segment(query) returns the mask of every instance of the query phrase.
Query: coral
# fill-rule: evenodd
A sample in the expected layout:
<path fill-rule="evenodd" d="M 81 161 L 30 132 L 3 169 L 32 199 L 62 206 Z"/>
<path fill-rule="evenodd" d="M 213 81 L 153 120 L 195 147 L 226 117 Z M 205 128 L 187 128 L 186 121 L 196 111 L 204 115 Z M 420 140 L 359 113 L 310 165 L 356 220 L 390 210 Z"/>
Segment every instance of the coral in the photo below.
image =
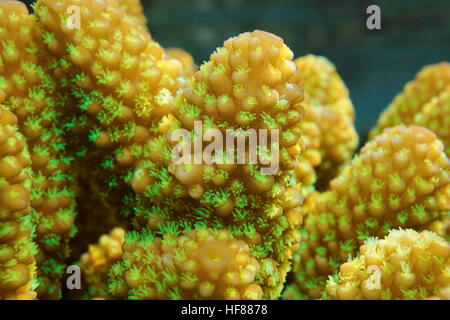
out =
<path fill-rule="evenodd" d="M 450 281 L 450 244 L 430 231 L 423 231 L 419 233 L 413 230 L 391 230 L 384 239 L 368 238 L 359 250 L 360 255 L 341 265 L 339 273 L 328 280 L 325 289 L 325 297 L 338 300 L 414 300 L 440 297 L 444 299 L 449 299 L 448 285 Z"/>
<path fill-rule="evenodd" d="M 21 2 L 6 0 L 0 4 L 0 299 L 278 299 L 289 280 L 284 298 L 449 298 L 448 243 L 426 229 L 448 238 L 450 199 L 450 162 L 444 152 L 449 140 L 447 113 L 450 93 L 450 66 L 446 63 L 427 67 L 395 99 L 373 132 L 400 122 L 422 126 L 399 126 L 386 129 L 375 137 L 350 161 L 359 141 L 354 128 L 354 113 L 348 90 L 330 60 L 312 54 L 293 61 L 293 54 L 280 37 L 258 30 L 229 38 L 198 68 L 190 54 L 179 48 L 163 49 L 150 35 L 141 3 L 137 0 L 38 0 L 31 16 Z M 67 263 L 82 267 L 82 291 L 60 290 Z M 81 8 L 79 29 L 67 9 L 72 5 Z M 368 282 L 377 280 L 384 286 L 382 290 L 367 288 Z M 340 268 L 341 273 L 331 277 L 325 290 L 326 279 Z M 394 228 L 412 228 L 405 231 L 390 231 Z"/>
<path fill-rule="evenodd" d="M 295 62 L 302 75 L 302 85 L 315 102 L 320 105 L 327 106 L 331 106 L 343 99 L 349 99 L 349 92 L 344 82 L 337 72 L 336 68 L 333 63 L 323 56 L 318 56 L 310 54 L 303 57 L 297 58 Z M 354 119 L 354 109 L 350 100 L 347 104 L 343 104 L 341 108 L 345 115 Z"/>
<path fill-rule="evenodd" d="M 58 96 L 57 87 L 51 76 L 51 71 L 45 67 L 48 59 L 42 46 L 35 33 L 37 29 L 34 18 L 30 16 L 24 4 L 17 2 L 6 1 L 0 3 L 0 42 L 2 46 L 2 53 L 0 59 L 0 87 L 5 97 L 4 106 L 17 115 L 19 130 L 25 137 L 28 144 L 34 175 L 30 198 L 33 218 L 36 223 L 36 241 L 40 249 L 36 258 L 39 269 L 39 286 L 37 290 L 39 298 L 59 298 L 61 294 L 59 280 L 63 275 L 64 261 L 69 252 L 68 241 L 76 231 L 73 222 L 76 214 L 71 167 L 72 158 L 68 156 L 62 129 L 62 103 Z"/>
<path fill-rule="evenodd" d="M 450 85 L 450 63 L 446 62 L 442 62 L 437 64 L 426 66 L 416 75 L 415 79 L 406 84 L 402 92 L 398 94 L 381 115 L 376 125 L 371 131 L 370 136 L 373 138 L 385 128 L 400 124 L 404 124 L 408 125 L 413 123 L 415 116 L 422 111 L 423 107 L 435 97 L 437 97 L 446 87 Z"/>
<path fill-rule="evenodd" d="M 109 234 L 105 234 L 100 237 L 97 244 L 90 245 L 88 251 L 81 255 L 80 265 L 83 275 L 83 281 L 82 290 L 83 298 L 95 299 L 104 298 L 113 298 L 108 294 L 107 273 L 111 266 L 122 258 L 122 245 L 125 239 L 125 230 L 121 228 L 114 228 Z"/>
<path fill-rule="evenodd" d="M 305 93 L 305 99 L 303 105 L 305 109 L 305 116 L 304 120 L 300 122 L 300 129 L 302 133 L 302 138 L 304 146 L 304 150 L 296 160 L 295 168 L 297 172 L 297 175 L 303 185 L 302 189 L 303 195 L 306 199 L 315 189 L 315 185 L 317 181 L 317 167 L 322 163 L 322 156 L 320 150 L 322 134 L 318 124 L 320 117 L 318 110 L 313 104 L 310 98 Z"/>
<path fill-rule="evenodd" d="M 224 154 L 220 154 L 209 164 L 171 164 L 159 174 L 155 174 L 155 164 L 143 162 L 138 175 L 133 182 L 133 189 L 139 195 L 132 204 L 141 227 L 147 224 L 153 230 L 183 231 L 189 229 L 204 227 L 227 228 L 234 236 L 249 243 L 252 254 L 274 268 L 277 280 L 269 280 L 268 273 L 260 278 L 265 298 L 273 298 L 278 296 L 290 265 L 290 259 L 298 241 L 297 226 L 302 222 L 302 213 L 299 207 L 302 201 L 302 195 L 301 170 L 297 166 L 303 151 L 302 131 L 301 127 L 303 116 L 306 111 L 302 88 L 298 86 L 299 74 L 292 60 L 292 53 L 277 36 L 261 31 L 255 31 L 229 39 L 211 55 L 210 61 L 203 64 L 195 75 L 195 82 L 178 97 L 174 116 L 179 122 L 182 129 L 195 133 L 194 121 L 202 121 L 206 130 L 210 128 L 219 129 L 225 137 L 227 129 L 242 130 L 270 129 L 280 131 L 279 153 L 281 157 L 275 161 L 277 167 L 274 175 L 261 174 L 261 165 L 228 163 L 222 164 Z M 172 194 L 176 202 L 157 207 L 151 205 L 173 190 L 174 179 L 182 183 Z M 237 152 L 234 145 L 226 150 L 236 156 Z M 164 174 L 165 181 L 155 180 Z M 261 155 L 264 150 L 258 149 L 256 154 Z"/>
<path fill-rule="evenodd" d="M 330 181 L 351 158 L 358 145 L 358 137 L 354 125 L 354 114 L 353 105 L 350 99 L 348 90 L 333 64 L 329 60 L 324 57 L 316 56 L 310 54 L 295 60 L 298 68 L 302 74 L 302 79 L 301 84 L 313 102 L 317 118 L 315 122 L 320 131 L 320 146 L 321 162 L 316 165 L 316 169 L 318 178 L 316 188 L 321 189 L 325 189 Z"/>
<path fill-rule="evenodd" d="M 72 112 L 81 114 L 75 122 L 66 124 L 81 139 L 76 144 L 85 149 L 75 152 L 89 157 L 76 162 L 87 163 L 87 167 L 78 169 L 81 178 L 97 181 L 107 201 L 123 201 L 122 212 L 125 216 L 134 215 L 133 224 L 138 230 L 148 224 L 155 232 L 163 234 L 167 228 L 185 230 L 207 224 L 213 227 L 227 227 L 232 233 L 252 243 L 251 249 L 257 253 L 259 259 L 267 259 L 267 264 L 278 268 L 278 279 L 265 285 L 267 297 L 276 297 L 281 290 L 298 238 L 296 228 L 302 219 L 299 209 L 295 208 L 302 200 L 300 175 L 295 166 L 303 149 L 301 137 L 301 124 L 304 113 L 303 90 L 298 86 L 299 74 L 292 60 L 292 53 L 277 36 L 259 31 L 228 40 L 223 47 L 218 49 L 196 74 L 194 82 L 177 97 L 175 92 L 189 84 L 188 79 L 181 77 L 183 70 L 181 62 L 166 56 L 164 51 L 144 30 L 134 23 L 111 1 L 97 1 L 100 5 L 92 6 L 87 2 L 76 2 L 82 7 L 81 24 L 87 26 L 78 30 L 67 30 L 63 8 L 73 2 L 41 0 L 36 7 L 36 14 L 43 29 L 43 39 L 51 53 L 64 61 L 58 70 L 67 76 L 66 82 L 74 97 L 81 101 L 80 107 Z M 280 167 L 273 176 L 262 175 L 257 165 L 171 165 L 171 152 L 176 143 L 168 138 L 175 128 L 193 130 L 194 120 L 203 120 L 205 128 L 236 129 L 280 129 L 280 161 L 273 164 Z M 258 150 L 258 155 L 268 154 L 263 150 Z M 89 131 L 89 141 L 83 139 Z M 125 61 L 119 65 L 114 61 Z"/>
<path fill-rule="evenodd" d="M 0 300 L 7 299 L 14 299 L 25 300 L 34 299 L 36 295 L 34 282 L 36 262 L 34 256 L 38 251 L 33 241 L 35 226 L 32 221 L 31 208 L 31 197 L 30 193 L 32 174 L 30 166 L 31 162 L 30 156 L 26 146 L 25 138 L 18 132 L 17 123 L 17 117 L 3 107 L 0 100 Z"/>
<path fill-rule="evenodd" d="M 116 264 L 110 269 L 110 280 L 109 285 L 113 294 L 121 298 L 138 299 L 171 299 L 175 300 L 184 299 L 241 299 L 256 300 L 262 298 L 262 288 L 255 283 L 257 272 L 260 267 L 258 260 L 253 257 L 249 251 L 249 246 L 243 241 L 234 239 L 227 230 L 212 231 L 205 229 L 198 229 L 176 236 L 165 235 L 161 238 L 155 238 L 148 234 L 141 234 L 133 233 L 127 234 L 124 246 L 123 261 Z"/>
<path fill-rule="evenodd" d="M 412 123 L 425 127 L 433 131 L 441 140 L 444 144 L 445 150 L 448 155 L 450 155 L 450 79 L 449 84 L 446 89 L 441 91 L 439 94 L 430 99 L 430 101 L 424 105 L 421 111 L 414 116 Z"/>
<path fill-rule="evenodd" d="M 311 207 L 311 211 L 305 220 L 299 252 L 294 263 L 294 278 L 295 286 L 288 288 L 285 294 L 285 298 L 319 298 L 327 277 L 347 260 L 348 255 L 355 255 L 359 246 L 367 239 L 374 236 L 383 237 L 393 228 L 421 228 L 439 218 L 441 214 L 449 210 L 450 183 L 450 163 L 443 150 L 443 145 L 432 132 L 425 128 L 413 126 L 397 126 L 386 130 L 364 146 L 359 155 L 345 168 L 341 174 L 330 183 L 330 189 L 316 197 L 315 205 Z"/>
<path fill-rule="evenodd" d="M 434 232 L 439 236 L 444 238 L 448 241 L 450 241 L 450 212 L 443 212 L 438 220 L 434 221 L 423 228 L 425 230 L 429 230 Z"/>
<path fill-rule="evenodd" d="M 36 14 L 43 29 L 43 40 L 52 54 L 60 61 L 58 71 L 63 74 L 62 79 L 74 98 L 79 100 L 74 109 L 66 111 L 74 116 L 64 125 L 71 129 L 70 134 L 77 137 L 75 153 L 85 165 L 78 169 L 83 179 L 97 181 L 103 195 L 110 201 L 118 202 L 132 182 L 134 167 L 149 157 L 161 139 L 158 133 L 161 119 L 171 111 L 175 95 L 178 89 L 187 85 L 186 79 L 181 76 L 182 62 L 166 56 L 163 48 L 153 41 L 146 30 L 133 22 L 131 17 L 120 10 L 116 1 L 99 1 L 94 4 L 88 1 L 79 1 L 75 4 L 81 6 L 81 23 L 84 27 L 78 30 L 67 30 L 65 8 L 75 2 L 72 1 L 39 1 L 35 9 Z"/>
<path fill-rule="evenodd" d="M 181 123 L 182 128 L 193 130 L 195 121 L 202 121 L 205 125 L 205 130 L 211 128 L 219 129 L 225 135 L 226 129 L 264 129 L 281 131 L 279 146 L 281 156 L 278 164 L 281 172 L 293 169 L 296 156 L 302 152 L 302 145 L 300 125 L 305 111 L 303 104 L 303 90 L 297 85 L 299 73 L 292 61 L 292 53 L 283 43 L 281 39 L 271 34 L 258 31 L 226 40 L 223 48 L 219 48 L 211 56 L 210 61 L 202 65 L 195 75 L 195 80 L 191 87 L 183 91 L 174 111 L 175 116 Z M 261 194 L 271 190 L 276 184 L 276 178 L 261 173 L 259 165 L 237 164 L 234 158 L 230 164 L 221 165 L 222 155 L 216 155 L 209 167 L 205 165 L 194 165 L 192 169 L 179 165 L 169 166 L 169 171 L 185 186 L 190 189 L 191 196 L 202 201 L 208 189 L 220 188 L 225 189 L 236 180 L 241 181 L 250 193 Z M 234 144 L 232 149 L 227 148 L 235 157 L 239 153 Z M 235 200 L 228 211 L 219 215 L 229 215 L 235 205 Z M 220 175 L 228 176 L 228 181 L 221 181 Z M 258 156 L 263 155 L 263 149 L 256 150 Z"/>

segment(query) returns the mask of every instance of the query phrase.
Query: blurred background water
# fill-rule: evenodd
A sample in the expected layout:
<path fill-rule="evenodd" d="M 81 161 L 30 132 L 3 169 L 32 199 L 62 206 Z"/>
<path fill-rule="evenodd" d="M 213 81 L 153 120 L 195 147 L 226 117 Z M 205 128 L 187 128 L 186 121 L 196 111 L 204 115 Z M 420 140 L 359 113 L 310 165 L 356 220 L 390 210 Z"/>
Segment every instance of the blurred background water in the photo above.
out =
<path fill-rule="evenodd" d="M 210 54 L 228 38 L 244 32 L 259 29 L 274 33 L 283 38 L 296 57 L 311 53 L 326 56 L 334 63 L 349 88 L 356 110 L 356 126 L 363 141 L 368 131 L 374 125 L 380 113 L 409 80 L 425 65 L 446 60 L 450 62 L 450 0 L 387 0 L 375 1 L 353 0 L 164 0 L 142 0 L 153 38 L 166 47 L 180 47 L 191 53 L 198 64 L 208 59 Z M 366 9 L 371 3 L 381 7 L 382 29 L 371 31 L 366 28 Z M 34 1 L 23 1 L 29 3 Z"/>

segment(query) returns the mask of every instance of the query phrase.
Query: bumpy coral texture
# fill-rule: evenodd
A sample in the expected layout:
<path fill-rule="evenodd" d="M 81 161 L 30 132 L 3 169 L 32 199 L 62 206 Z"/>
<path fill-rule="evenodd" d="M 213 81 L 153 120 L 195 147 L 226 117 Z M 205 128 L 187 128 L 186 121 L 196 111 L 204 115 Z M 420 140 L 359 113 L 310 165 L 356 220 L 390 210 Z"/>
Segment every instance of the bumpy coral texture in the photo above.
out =
<path fill-rule="evenodd" d="M 308 55 L 295 60 L 298 68 L 302 75 L 301 84 L 307 92 L 313 103 L 315 111 L 317 115 L 314 124 L 318 127 L 320 134 L 320 143 L 319 147 L 321 162 L 316 164 L 316 168 L 318 180 L 315 188 L 325 189 L 330 181 L 351 158 L 358 145 L 358 137 L 354 125 L 354 112 L 353 105 L 350 99 L 348 90 L 333 64 L 329 60 L 324 57 L 312 55 Z"/>
<path fill-rule="evenodd" d="M 63 10 L 71 1 L 42 1 L 37 4 L 36 13 L 44 30 L 43 39 L 52 54 L 59 58 L 58 73 L 65 75 L 68 89 L 82 104 L 72 112 L 81 115 L 65 125 L 81 138 L 72 145 L 82 146 L 75 153 L 85 157 L 76 163 L 88 164 L 79 170 L 81 176 L 96 182 L 106 200 L 122 207 L 122 214 L 133 217 L 133 226 L 139 229 L 148 226 L 158 234 L 206 226 L 212 228 L 227 228 L 236 236 L 249 242 L 252 250 L 267 266 L 259 280 L 264 283 L 266 297 L 277 297 L 290 267 L 290 259 L 298 241 L 297 226 L 301 223 L 302 214 L 298 207 L 302 200 L 301 170 L 295 169 L 303 149 L 301 125 L 305 111 L 303 90 L 298 85 L 300 77 L 292 58 L 292 53 L 277 36 L 259 31 L 246 34 L 226 41 L 224 47 L 218 49 L 196 74 L 193 84 L 176 97 L 176 92 L 189 84 L 189 79 L 180 75 L 184 72 L 180 61 L 166 56 L 165 51 L 141 28 L 120 11 L 114 1 L 99 1 L 97 6 L 81 1 L 82 10 L 81 23 L 86 26 L 80 30 L 67 30 Z M 171 152 L 176 143 L 169 137 L 175 128 L 193 130 L 194 120 L 203 120 L 205 128 L 234 129 L 280 129 L 280 160 L 274 164 L 280 168 L 271 176 L 262 175 L 257 165 L 216 164 L 172 166 Z M 89 141 L 83 138 L 89 133 Z M 274 271 L 269 277 L 269 269 Z"/>
<path fill-rule="evenodd" d="M 421 112 L 417 113 L 413 119 L 413 123 L 430 129 L 439 137 L 444 144 L 446 153 L 450 156 L 450 83 L 446 89 L 442 91 L 423 106 Z"/>
<path fill-rule="evenodd" d="M 108 291 L 107 276 L 108 270 L 113 264 L 121 259 L 123 254 L 122 245 L 125 239 L 125 230 L 121 228 L 114 228 L 109 234 L 105 234 L 101 236 L 96 244 L 90 245 L 88 251 L 81 256 L 80 265 L 83 275 L 83 280 L 84 282 L 82 286 L 83 294 L 82 298 L 87 299 L 112 299 Z"/>
<path fill-rule="evenodd" d="M 414 123 L 413 121 L 417 114 L 421 112 L 426 104 L 439 95 L 444 89 L 450 85 L 450 63 L 446 62 L 442 62 L 437 64 L 424 67 L 416 76 L 415 79 L 406 84 L 402 92 L 398 94 L 381 115 L 376 125 L 372 130 L 370 134 L 372 138 L 381 132 L 385 128 L 401 124 L 409 125 Z"/>
<path fill-rule="evenodd" d="M 413 230 L 433 230 L 442 237 L 448 236 L 450 201 L 450 163 L 443 149 L 448 148 L 447 115 L 449 101 L 450 65 L 446 62 L 424 68 L 383 114 L 368 143 L 357 157 L 349 162 L 358 142 L 354 126 L 354 110 L 346 87 L 330 60 L 310 54 L 293 61 L 293 54 L 280 37 L 260 30 L 230 38 L 198 69 L 190 55 L 181 49 L 163 49 L 149 34 L 140 0 L 38 0 L 33 17 L 19 1 L 0 1 L 0 205 L 0 299 L 59 299 L 66 262 L 78 261 L 84 275 L 81 292 L 65 292 L 65 299 L 279 299 L 294 257 L 294 269 L 284 298 L 381 299 L 449 299 L 449 244 L 428 231 L 418 233 Z M 222 152 L 204 153 L 211 139 L 199 147 L 196 143 L 207 135 L 214 128 L 226 139 L 228 130 L 234 130 L 233 143 Z M 71 4 L 80 7 L 81 28 L 69 28 L 72 17 L 65 11 Z M 200 163 L 175 163 L 173 156 L 183 146 L 183 156 L 204 157 Z M 247 133 L 257 133 L 256 164 L 248 163 L 256 142 Z M 261 140 L 261 129 L 268 129 L 267 146 Z M 380 130 L 401 123 L 428 127 L 401 126 Z M 262 172 L 271 164 L 274 169 L 269 175 Z M 202 122 L 203 132 L 198 133 L 198 121 Z M 279 132 L 279 141 L 272 135 Z M 306 214 L 305 226 L 300 228 Z"/>
<path fill-rule="evenodd" d="M 205 229 L 199 229 L 176 236 L 165 236 L 155 239 L 148 235 L 129 234 L 124 244 L 123 261 L 114 265 L 110 271 L 110 282 L 111 292 L 121 298 L 127 297 L 131 299 L 245 299 L 254 300 L 262 298 L 262 288 L 255 283 L 256 275 L 260 266 L 257 260 L 251 256 L 248 245 L 243 241 L 234 239 L 227 230 L 212 231 Z"/>
<path fill-rule="evenodd" d="M 319 298 L 327 277 L 339 268 L 340 264 L 347 260 L 348 255 L 355 255 L 359 247 L 369 237 L 383 237 L 393 228 L 422 228 L 440 217 L 442 213 L 449 210 L 450 202 L 450 163 L 443 150 L 443 145 L 432 132 L 422 127 L 410 126 L 398 126 L 387 129 L 364 147 L 359 154 L 330 185 L 330 190 L 317 196 L 315 203 L 305 221 L 299 252 L 294 265 L 294 285 L 286 289 L 286 298 Z"/>
<path fill-rule="evenodd" d="M 0 97 L 0 300 L 9 299 L 28 300 L 36 298 L 35 286 L 33 282 L 36 264 L 34 256 L 38 250 L 32 240 L 34 233 L 34 225 L 31 218 L 31 198 L 30 193 L 32 174 L 30 166 L 31 160 L 26 145 L 25 138 L 18 132 L 16 116 L 2 106 Z"/>
<path fill-rule="evenodd" d="M 29 15 L 25 5 L 21 3 L 8 1 L 0 3 L 0 41 L 2 48 L 0 56 L 0 94 L 5 97 L 4 106 L 12 111 L 18 118 L 19 129 L 26 138 L 29 148 L 34 176 L 30 197 L 31 201 L 33 219 L 36 223 L 36 241 L 40 249 L 36 259 L 39 269 L 39 286 L 37 291 L 40 298 L 60 298 L 60 280 L 64 273 L 64 262 L 69 252 L 68 241 L 76 232 L 73 222 L 76 214 L 71 167 L 72 158 L 68 156 L 61 125 L 62 103 L 58 96 L 56 83 L 52 79 L 50 70 L 46 68 L 47 58 L 45 51 L 36 37 L 37 27 L 33 17 Z"/>
<path fill-rule="evenodd" d="M 139 216 L 147 215 L 150 228 L 165 230 L 176 225 L 182 232 L 187 226 L 228 228 L 236 236 L 249 242 L 253 254 L 265 262 L 269 268 L 273 270 L 276 281 L 271 280 L 267 272 L 261 279 L 266 297 L 276 297 L 281 289 L 286 274 L 290 267 L 290 258 L 298 240 L 296 228 L 302 220 L 300 206 L 303 196 L 302 172 L 297 165 L 303 152 L 302 127 L 303 115 L 306 111 L 302 88 L 298 86 L 299 74 L 292 60 L 292 53 L 277 36 L 257 30 L 228 40 L 211 55 L 211 60 L 201 66 L 191 87 L 184 90 L 178 98 L 174 116 L 180 123 L 181 128 L 194 132 L 194 121 L 203 121 L 204 129 L 217 128 L 225 135 L 226 130 L 268 129 L 279 130 L 280 134 L 279 150 L 281 158 L 276 162 L 277 172 L 273 175 L 265 175 L 260 172 L 261 166 L 249 164 L 223 163 L 221 156 L 210 164 L 168 165 L 168 172 L 181 182 L 183 188 L 175 192 L 176 197 L 191 198 L 194 202 L 190 206 L 184 201 L 185 210 L 175 206 L 168 212 L 161 208 L 144 209 L 142 204 L 137 204 L 137 212 Z M 149 180 L 152 168 L 151 163 L 144 164 L 149 168 L 143 167 L 133 189 L 144 196 L 137 200 L 141 203 L 156 198 L 170 186 L 172 178 L 163 184 L 155 183 L 143 190 L 142 183 L 150 184 L 154 179 Z M 237 149 L 227 149 L 233 152 Z"/>
<path fill-rule="evenodd" d="M 325 290 L 325 296 L 334 300 L 404 300 L 433 299 L 440 298 L 449 299 L 448 284 L 450 280 L 450 244 L 430 231 L 423 231 L 419 233 L 413 230 L 400 230 L 391 230 L 384 239 L 369 238 L 359 250 L 360 255 L 341 265 L 339 273 L 328 280 Z"/>
<path fill-rule="evenodd" d="M 76 3 L 73 1 L 40 1 L 36 8 L 36 13 L 44 30 L 42 34 L 43 40 L 59 62 L 58 72 L 62 74 L 61 82 L 65 83 L 72 96 L 80 102 L 71 110 L 67 110 L 73 117 L 64 125 L 70 129 L 70 135 L 75 137 L 74 152 L 80 160 L 79 174 L 84 179 L 92 182 L 106 200 L 119 206 L 124 196 L 135 183 L 135 167 L 150 158 L 161 155 L 164 138 L 161 134 L 161 127 L 173 108 L 174 97 L 178 89 L 187 85 L 188 81 L 182 74 L 182 63 L 166 55 L 164 49 L 154 42 L 146 30 L 133 22 L 131 17 L 120 10 L 115 1 L 97 1 L 95 5 L 88 1 L 76 2 L 81 8 L 81 23 L 84 27 L 79 30 L 67 30 L 65 12 L 63 8 Z"/>

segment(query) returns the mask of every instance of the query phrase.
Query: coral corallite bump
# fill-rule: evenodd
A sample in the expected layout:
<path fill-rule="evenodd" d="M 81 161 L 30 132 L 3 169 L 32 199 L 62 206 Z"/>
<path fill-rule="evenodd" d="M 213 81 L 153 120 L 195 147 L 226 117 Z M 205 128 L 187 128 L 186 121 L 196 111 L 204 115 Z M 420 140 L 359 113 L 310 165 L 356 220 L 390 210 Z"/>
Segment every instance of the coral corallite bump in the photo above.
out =
<path fill-rule="evenodd" d="M 450 299 L 450 293 L 448 289 L 450 282 L 450 246 L 449 242 L 429 231 L 423 231 L 419 233 L 411 229 L 403 230 L 391 230 L 384 239 L 368 238 L 359 250 L 360 255 L 341 265 L 339 273 L 329 279 L 325 289 L 325 298 L 336 300 L 393 300 Z"/>
<path fill-rule="evenodd" d="M 443 145 L 432 132 L 425 128 L 414 126 L 397 126 L 386 130 L 363 147 L 360 154 L 347 166 L 339 176 L 330 183 L 330 190 L 318 196 L 310 213 L 305 220 L 299 251 L 294 263 L 294 286 L 290 287 L 285 294 L 287 298 L 319 298 L 327 277 L 335 271 L 347 259 L 348 255 L 355 255 L 360 245 L 367 239 L 374 236 L 383 237 L 393 228 L 422 228 L 438 218 L 450 208 L 450 163 L 443 150 Z"/>
<path fill-rule="evenodd" d="M 36 298 L 35 285 L 36 262 L 34 257 L 37 253 L 37 249 L 33 241 L 35 227 L 31 215 L 31 198 L 30 194 L 32 174 L 30 165 L 31 161 L 26 145 L 25 138 L 18 132 L 16 116 L 2 106 L 0 97 L 0 300 L 10 299 L 19 300 L 30 300 Z"/>
<path fill-rule="evenodd" d="M 178 236 L 164 236 L 160 238 L 154 238 L 150 235 L 133 233 L 127 234 L 123 247 L 124 251 L 122 261 L 115 264 L 110 270 L 110 280 L 109 284 L 112 294 L 122 298 L 127 297 L 131 299 L 243 299 L 254 300 L 262 298 L 262 288 L 255 283 L 256 275 L 260 266 L 257 260 L 251 256 L 248 245 L 243 241 L 234 239 L 230 233 L 226 230 L 211 231 L 206 229 L 200 229 L 187 232 Z"/>
<path fill-rule="evenodd" d="M 177 48 L 165 49 L 151 37 L 140 0 L 37 0 L 30 15 L 23 2 L 0 0 L 0 299 L 279 299 L 300 299 L 450 299 L 449 233 L 450 219 L 450 119 L 450 64 L 445 62 L 425 67 L 391 103 L 359 154 L 352 159 L 359 140 L 354 127 L 355 115 L 348 89 L 332 63 L 324 57 L 309 55 L 293 60 L 293 53 L 279 36 L 258 29 L 229 38 L 198 68 L 189 52 Z M 82 290 L 61 290 L 67 265 L 74 263 L 82 270 Z M 68 10 L 71 6 L 79 7 L 80 26 Z"/>

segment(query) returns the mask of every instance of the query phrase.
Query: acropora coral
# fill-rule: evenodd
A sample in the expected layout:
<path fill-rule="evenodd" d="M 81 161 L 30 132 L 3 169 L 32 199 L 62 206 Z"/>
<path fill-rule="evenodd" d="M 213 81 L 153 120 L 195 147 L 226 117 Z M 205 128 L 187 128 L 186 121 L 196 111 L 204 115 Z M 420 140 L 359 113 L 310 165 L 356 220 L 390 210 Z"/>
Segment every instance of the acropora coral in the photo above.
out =
<path fill-rule="evenodd" d="M 0 3 L 0 299 L 270 299 L 287 298 L 373 298 L 364 287 L 373 263 L 379 263 L 384 287 L 389 280 L 397 286 L 384 289 L 379 297 L 449 299 L 448 243 L 428 230 L 445 237 L 450 207 L 450 162 L 444 151 L 449 135 L 445 128 L 449 92 L 444 86 L 450 75 L 445 63 L 425 69 L 380 119 L 378 134 L 351 160 L 359 141 L 354 127 L 355 115 L 348 89 L 332 63 L 324 57 L 309 55 L 296 59 L 281 37 L 261 30 L 246 32 L 227 40 L 198 68 L 189 52 L 176 48 L 164 48 L 151 37 L 139 0 L 37 0 L 30 15 L 23 4 L 10 0 Z M 204 146 L 195 145 L 213 129 L 224 137 L 232 130 L 233 145 L 208 155 Z M 79 265 L 82 273 L 81 290 L 61 290 L 67 264 Z M 263 131 L 280 134 L 266 137 L 266 145 L 258 144 L 254 152 L 259 162 L 249 162 L 253 151 L 239 148 L 239 141 L 251 148 L 252 137 L 246 133 Z M 424 257 L 389 267 L 396 246 L 403 255 L 405 242 Z M 66 9 L 73 5 L 79 8 L 80 28 L 69 27 L 72 18 Z M 202 160 L 187 164 L 173 161 L 173 156 L 181 145 L 184 156 Z M 415 103 L 406 126 L 395 126 L 409 103 Z M 433 279 L 404 282 L 432 270 Z M 400 266 L 397 278 L 386 272 Z M 380 255 L 378 260 L 366 258 L 374 251 Z M 183 131 L 182 140 L 175 136 Z M 203 132 L 198 136 L 199 122 Z"/>
<path fill-rule="evenodd" d="M 406 84 L 402 92 L 397 95 L 394 99 L 382 113 L 376 125 L 371 131 L 370 135 L 373 137 L 380 133 L 385 128 L 401 124 L 409 125 L 414 123 L 414 119 L 423 109 L 425 105 L 441 94 L 450 84 L 450 63 L 446 62 L 442 62 L 437 64 L 426 66 L 416 75 L 415 79 Z"/>
<path fill-rule="evenodd" d="M 433 131 L 443 143 L 447 154 L 450 154 L 450 128 L 449 124 L 450 96 L 450 63 L 446 62 L 443 62 L 432 65 L 426 66 L 416 75 L 415 79 L 407 83 L 402 92 L 398 94 L 381 115 L 376 126 L 370 132 L 371 139 L 384 128 L 398 124 L 423 126 Z M 448 237 L 448 233 L 449 217 L 448 213 L 443 213 L 441 219 L 435 223 L 430 227 L 442 236 Z"/>
<path fill-rule="evenodd" d="M 74 178 L 71 169 L 72 158 L 65 151 L 67 143 L 63 137 L 62 105 L 57 93 L 57 87 L 47 66 L 47 58 L 41 42 L 37 39 L 36 32 L 37 28 L 35 19 L 28 14 L 27 8 L 21 3 L 13 1 L 0 2 L 0 42 L 2 46 L 2 54 L 0 62 L 0 87 L 4 97 L 3 105 L 17 116 L 19 129 L 26 139 L 32 163 L 33 177 L 30 196 L 33 219 L 36 225 L 36 242 L 40 248 L 36 258 L 38 269 L 38 293 L 42 297 L 60 298 L 60 280 L 64 273 L 65 265 L 64 261 L 68 256 L 69 251 L 68 242 L 76 231 L 73 223 L 76 214 L 73 187 Z"/>
<path fill-rule="evenodd" d="M 354 125 L 355 116 L 353 106 L 349 96 L 349 92 L 345 84 L 337 72 L 336 68 L 326 57 L 315 56 L 311 54 L 294 60 L 302 74 L 302 79 L 301 84 L 304 88 L 313 102 L 316 115 L 314 122 L 319 128 L 319 141 L 320 162 L 315 170 L 318 177 L 316 187 L 322 189 L 327 188 L 330 180 L 338 174 L 340 170 L 351 158 L 358 145 L 358 137 Z"/>
<path fill-rule="evenodd" d="M 0 104 L 0 300 L 9 299 L 30 300 L 36 298 L 35 285 L 35 274 L 37 249 L 34 242 L 35 228 L 32 222 L 31 203 L 31 191 L 32 182 L 31 161 L 24 136 L 18 132 L 17 117 Z"/>
<path fill-rule="evenodd" d="M 122 247 L 125 240 L 125 230 L 119 227 L 111 230 L 109 234 L 104 234 L 99 238 L 98 243 L 89 246 L 89 248 L 87 252 L 81 255 L 80 262 L 80 266 L 83 273 L 82 298 L 99 299 L 112 298 L 109 292 L 107 284 L 107 274 L 109 269 L 113 264 L 121 259 L 123 254 Z"/>
<path fill-rule="evenodd" d="M 450 278 L 450 246 L 449 242 L 429 231 L 423 231 L 419 233 L 413 230 L 391 230 L 384 239 L 368 238 L 360 248 L 360 255 L 341 265 L 339 272 L 328 280 L 325 289 L 325 297 L 335 300 L 394 300 L 443 299 L 450 300 L 448 285 Z"/>
<path fill-rule="evenodd" d="M 257 300 L 262 298 L 263 292 L 261 286 L 257 284 L 257 274 L 261 267 L 257 260 L 251 255 L 249 246 L 244 241 L 235 239 L 228 230 L 221 230 L 213 231 L 206 229 L 195 229 L 177 236 L 171 235 L 165 235 L 161 238 L 155 238 L 150 234 L 128 233 L 123 248 L 124 252 L 122 261 L 112 266 L 110 270 L 110 290 L 116 297 L 132 299 L 234 299 L 242 299 Z"/>
<path fill-rule="evenodd" d="M 441 139 L 444 144 L 446 153 L 450 155 L 450 80 L 449 85 L 437 95 L 424 105 L 421 111 L 417 113 L 412 121 L 412 123 L 428 128 L 434 132 Z"/>
<path fill-rule="evenodd" d="M 294 263 L 293 278 L 294 284 L 287 288 L 285 298 L 319 298 L 328 277 L 344 263 L 349 255 L 354 256 L 365 240 L 371 237 L 387 235 L 391 228 L 419 228 L 439 218 L 441 214 L 448 211 L 450 207 L 450 162 L 443 149 L 443 145 L 431 131 L 422 127 L 410 126 L 399 126 L 386 129 L 378 136 L 364 146 L 361 151 L 342 172 L 338 177 L 331 181 L 329 190 L 317 196 L 313 204 L 302 228 L 302 240 Z"/>

